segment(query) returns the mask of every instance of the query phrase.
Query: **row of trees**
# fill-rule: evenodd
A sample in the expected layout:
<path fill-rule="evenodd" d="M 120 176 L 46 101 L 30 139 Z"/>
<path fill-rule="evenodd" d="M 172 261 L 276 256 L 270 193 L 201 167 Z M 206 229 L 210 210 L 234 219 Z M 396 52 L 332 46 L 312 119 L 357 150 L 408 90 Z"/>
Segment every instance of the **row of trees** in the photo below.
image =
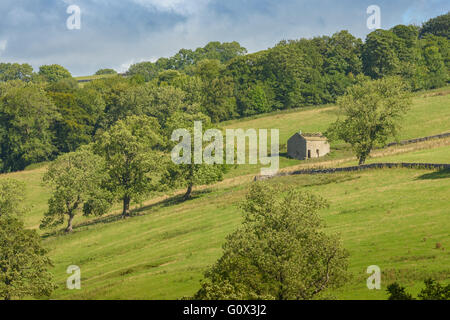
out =
<path fill-rule="evenodd" d="M 132 115 L 118 121 L 107 130 L 97 136 L 95 142 L 81 147 L 75 151 L 63 154 L 50 164 L 43 180 L 52 188 L 52 195 L 49 201 L 49 208 L 41 224 L 41 228 L 52 227 L 68 221 L 66 231 L 72 232 L 74 216 L 81 212 L 85 215 L 104 215 L 116 201 L 122 202 L 122 217 L 129 217 L 131 201 L 138 202 L 145 199 L 155 192 L 174 190 L 183 187 L 187 190 L 183 198 L 190 199 L 194 185 L 210 184 L 222 180 L 227 169 L 225 165 L 176 164 L 171 161 L 171 151 L 177 142 L 169 140 L 174 129 L 192 127 L 194 121 L 203 121 L 203 131 L 208 130 L 210 123 L 208 117 L 200 113 L 176 112 L 162 123 L 157 118 L 144 115 Z"/>
<path fill-rule="evenodd" d="M 207 114 L 215 121 L 225 120 L 235 117 L 245 116 L 282 109 L 335 102 L 337 98 L 342 95 L 347 87 L 357 82 L 357 75 L 365 75 L 373 79 L 377 79 L 388 76 L 401 76 L 412 90 L 431 89 L 445 85 L 449 79 L 449 46 L 448 29 L 449 13 L 431 20 L 422 27 L 399 25 L 389 30 L 377 30 L 369 34 L 364 43 L 346 31 L 336 33 L 330 37 L 326 36 L 290 41 L 282 41 L 273 48 L 252 54 L 245 55 L 245 50 L 235 43 L 234 50 L 228 50 L 231 44 L 212 43 L 195 51 L 183 49 L 173 57 L 168 59 L 161 59 L 154 63 L 146 62 L 135 64 L 128 70 L 130 75 L 140 76 L 144 81 L 153 81 L 169 69 L 171 78 L 176 77 L 176 71 L 206 80 L 203 91 L 209 90 L 207 103 L 214 102 L 214 108 L 205 107 Z M 219 99 L 214 98 L 216 90 L 222 92 Z M 200 54 L 204 49 L 208 54 Z"/>
<path fill-rule="evenodd" d="M 4 300 L 8 300 L 32 296 L 37 297 L 49 296 L 55 288 L 52 275 L 48 270 L 53 266 L 50 260 L 47 256 L 47 251 L 43 248 L 40 237 L 36 231 L 26 229 L 21 219 L 23 215 L 27 213 L 27 209 L 24 205 L 24 193 L 25 186 L 20 182 L 10 179 L 2 179 L 0 182 L 0 299 Z"/>

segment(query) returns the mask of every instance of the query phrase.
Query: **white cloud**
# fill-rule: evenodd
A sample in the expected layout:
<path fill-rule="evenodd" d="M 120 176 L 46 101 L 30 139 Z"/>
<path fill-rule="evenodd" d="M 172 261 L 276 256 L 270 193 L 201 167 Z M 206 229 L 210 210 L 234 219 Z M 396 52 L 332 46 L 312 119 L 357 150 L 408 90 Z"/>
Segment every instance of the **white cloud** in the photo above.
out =
<path fill-rule="evenodd" d="M 132 0 L 136 3 L 149 9 L 154 9 L 158 11 L 167 12 L 172 12 L 183 15 L 190 15 L 194 14 L 198 12 L 208 4 L 212 0 Z"/>

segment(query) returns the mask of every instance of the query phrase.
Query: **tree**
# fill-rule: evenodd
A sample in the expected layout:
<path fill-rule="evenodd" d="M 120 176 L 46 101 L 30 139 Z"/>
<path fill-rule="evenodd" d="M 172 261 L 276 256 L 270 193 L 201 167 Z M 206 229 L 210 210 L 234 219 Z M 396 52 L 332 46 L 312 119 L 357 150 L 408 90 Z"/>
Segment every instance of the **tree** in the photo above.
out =
<path fill-rule="evenodd" d="M 48 160 L 56 150 L 52 142 L 54 136 L 50 129 L 55 121 L 61 118 L 55 106 L 40 86 L 31 83 L 13 82 L 10 82 L 0 85 L 0 139 L 1 171 L 6 172 L 19 170 L 23 170 L 29 164 Z"/>
<path fill-rule="evenodd" d="M 72 232 L 73 228 L 73 220 L 76 214 L 83 211 L 85 215 L 93 213 L 100 215 L 106 213 L 110 206 L 111 198 L 109 194 L 101 189 L 102 183 L 106 180 L 104 160 L 99 156 L 93 154 L 89 147 L 83 147 L 75 152 L 68 153 L 59 157 L 50 164 L 42 180 L 52 188 L 52 195 L 48 202 L 49 208 L 44 217 L 41 224 L 41 228 L 52 227 L 63 223 L 67 215 L 68 220 L 65 232 Z"/>
<path fill-rule="evenodd" d="M 262 85 L 257 84 L 250 88 L 245 92 L 243 92 L 242 97 L 241 96 L 238 103 L 240 113 L 246 116 L 249 116 L 262 113 L 269 112 L 270 108 L 268 100 L 266 94 Z"/>
<path fill-rule="evenodd" d="M 363 46 L 362 57 L 364 73 L 374 79 L 378 79 L 387 76 L 397 75 L 400 70 L 400 62 L 396 52 L 396 48 L 395 44 L 398 38 L 393 31 L 378 29 L 367 35 L 365 43 Z"/>
<path fill-rule="evenodd" d="M 422 300 L 450 300 L 450 284 L 445 285 L 447 286 L 442 285 L 435 280 L 430 278 L 424 281 L 425 285 L 425 288 L 421 290 L 422 291 L 418 294 L 418 298 Z"/>
<path fill-rule="evenodd" d="M 223 180 L 224 173 L 227 171 L 227 166 L 222 164 L 213 163 L 209 164 L 204 162 L 200 164 L 195 163 L 192 156 L 189 163 L 175 163 L 171 162 L 168 167 L 164 177 L 164 181 L 173 188 L 179 187 L 183 187 L 187 188 L 186 192 L 183 197 L 184 201 L 190 199 L 192 195 L 193 187 L 199 185 L 206 185 Z M 190 148 L 190 154 L 193 155 L 194 149 L 194 121 L 198 121 L 202 123 L 202 139 L 205 132 L 211 128 L 211 122 L 208 117 L 201 113 L 190 114 L 178 112 L 173 115 L 168 121 L 166 130 L 169 137 L 176 129 L 185 129 L 189 132 L 191 144 L 188 148 Z M 169 144 L 170 151 L 178 141 Z M 205 150 L 202 147 L 202 156 Z M 212 153 L 212 158 L 216 155 Z"/>
<path fill-rule="evenodd" d="M 33 70 L 32 66 L 28 64 L 8 63 L 0 63 L 0 81 L 4 81 L 17 80 L 27 81 L 31 80 L 33 74 Z"/>
<path fill-rule="evenodd" d="M 352 148 L 359 160 L 359 165 L 363 164 L 373 148 L 378 145 L 384 145 L 389 137 L 396 137 L 399 127 L 399 121 L 408 109 L 410 101 L 408 92 L 405 89 L 405 85 L 399 78 L 393 77 L 388 77 L 382 79 L 365 81 L 360 84 L 354 85 L 347 90 L 346 94 L 338 99 L 338 103 L 341 115 L 336 122 L 331 125 L 326 134 L 330 139 L 341 139 L 351 144 Z"/>
<path fill-rule="evenodd" d="M 436 36 L 444 37 L 448 39 L 450 39 L 450 12 L 447 13 L 431 19 L 424 23 L 420 31 L 420 36 L 421 38 L 428 34 L 432 34 Z"/>
<path fill-rule="evenodd" d="M 148 82 L 156 77 L 159 71 L 157 66 L 154 63 L 150 62 L 143 62 L 135 64 L 134 64 L 130 66 L 129 70 L 127 71 L 127 75 L 132 76 L 140 75 L 143 76 L 144 80 Z"/>
<path fill-rule="evenodd" d="M 405 289 L 406 288 L 401 286 L 397 283 L 395 282 L 389 285 L 388 284 L 387 290 L 390 295 L 389 294 L 388 300 L 414 300 L 414 299 L 411 294 L 407 293 Z"/>
<path fill-rule="evenodd" d="M 223 256 L 206 273 L 201 289 L 195 294 L 194 299 L 266 299 L 289 300 L 309 300 L 324 294 L 327 289 L 340 286 L 346 278 L 347 259 L 348 253 L 343 249 L 337 237 L 325 234 L 321 229 L 323 224 L 317 212 L 328 204 L 320 197 L 296 190 L 283 191 L 281 185 L 275 186 L 259 183 L 251 187 L 242 206 L 244 213 L 244 221 L 242 226 L 228 237 L 223 247 Z"/>
<path fill-rule="evenodd" d="M 0 181 L 0 299 L 8 300 L 30 296 L 38 297 L 45 296 L 49 296 L 55 287 L 52 280 L 52 275 L 48 272 L 48 268 L 52 266 L 51 262 L 46 256 L 46 250 L 42 247 L 40 238 L 36 231 L 26 229 L 18 217 L 24 210 L 23 204 L 24 196 L 24 184 L 14 180 L 9 179 Z"/>
<path fill-rule="evenodd" d="M 219 60 L 214 60 L 206 59 L 199 62 L 194 69 L 194 74 L 203 80 L 203 94 L 201 103 L 202 107 L 202 112 L 210 117 L 213 122 L 217 122 L 230 119 L 236 115 L 236 100 L 234 96 L 234 86 L 232 78 L 223 74 L 225 67 L 221 64 Z"/>
<path fill-rule="evenodd" d="M 117 74 L 117 73 L 118 72 L 113 69 L 100 69 L 94 74 L 97 75 L 102 75 Z"/>
<path fill-rule="evenodd" d="M 56 82 L 62 79 L 67 78 L 71 78 L 72 76 L 68 70 L 61 66 L 56 64 L 52 64 L 54 65 L 44 65 L 40 67 L 39 71 L 39 75 L 43 77 L 46 81 L 52 83 L 52 82 Z"/>
<path fill-rule="evenodd" d="M 0 216 L 0 298 L 5 300 L 18 299 L 28 296 L 38 297 L 49 296 L 55 287 L 51 274 L 47 269 L 52 266 L 51 260 L 46 256 L 47 251 L 42 247 L 40 237 L 35 230 L 27 230 L 21 221 L 16 218 Z"/>
<path fill-rule="evenodd" d="M 0 181 L 0 217 L 11 216 L 16 217 L 20 217 L 26 210 L 24 206 L 25 196 L 24 198 L 25 183 L 12 179 L 5 179 Z"/>
<path fill-rule="evenodd" d="M 151 192 L 160 189 L 159 181 L 166 162 L 162 151 L 164 146 L 164 142 L 161 136 L 160 127 L 156 119 L 145 116 L 130 116 L 124 120 L 120 120 L 108 130 L 98 138 L 95 144 L 95 152 L 106 160 L 106 169 L 107 177 L 105 188 L 111 192 L 115 199 L 120 199 L 123 204 L 122 217 L 128 216 L 130 204 L 132 200 L 140 200 Z"/>
<path fill-rule="evenodd" d="M 424 281 L 425 286 L 418 295 L 417 300 L 450 300 L 450 284 L 442 285 L 433 279 L 429 278 Z M 400 285 L 396 281 L 387 287 L 387 290 L 389 294 L 388 300 L 416 300 L 410 293 L 406 292 L 406 288 Z"/>

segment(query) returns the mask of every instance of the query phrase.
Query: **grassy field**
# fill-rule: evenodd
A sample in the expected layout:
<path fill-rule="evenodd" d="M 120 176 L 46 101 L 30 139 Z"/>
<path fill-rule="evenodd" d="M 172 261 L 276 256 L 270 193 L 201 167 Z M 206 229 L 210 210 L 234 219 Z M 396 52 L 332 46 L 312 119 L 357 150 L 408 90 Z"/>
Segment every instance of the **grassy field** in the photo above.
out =
<path fill-rule="evenodd" d="M 324 132 L 332 122 L 336 121 L 337 115 L 337 107 L 333 106 L 324 106 L 322 107 L 310 107 L 306 110 L 293 110 L 276 113 L 266 116 L 260 116 L 249 119 L 239 120 L 226 122 L 223 127 L 233 129 L 247 129 L 251 128 L 258 129 L 266 129 L 275 128 L 279 129 L 280 141 L 280 167 L 282 168 L 297 165 L 303 161 L 293 160 L 284 156 L 287 150 L 286 142 L 294 134 L 300 130 L 303 132 Z M 450 131 L 450 89 L 440 89 L 429 92 L 416 94 L 412 100 L 412 104 L 402 123 L 402 128 L 399 134 L 399 140 L 403 140 L 434 135 Z M 340 141 L 331 143 L 331 153 L 323 158 L 310 160 L 307 162 L 322 162 L 328 160 L 335 160 L 347 158 L 352 156 L 349 146 Z M 260 171 L 259 166 L 242 165 L 228 173 L 227 177 L 232 177 L 251 173 L 256 174 Z M 394 142 L 392 138 L 390 142 Z"/>
<path fill-rule="evenodd" d="M 79 217 L 75 219 L 75 232 L 69 235 L 53 234 L 44 235 L 44 242 L 55 265 L 53 270 L 59 287 L 51 298 L 58 299 L 174 299 L 195 293 L 205 269 L 221 255 L 221 246 L 226 236 L 239 226 L 241 215 L 238 206 L 254 176 L 259 172 L 258 167 L 242 165 L 227 173 L 227 180 L 214 186 L 196 191 L 194 200 L 182 203 L 177 197 L 147 201 L 132 219 L 120 220 L 113 211 L 109 216 L 96 219 Z M 340 234 L 350 254 L 350 271 L 352 278 L 345 287 L 332 293 L 339 299 L 386 299 L 385 287 L 390 282 L 399 281 L 417 293 L 426 277 L 430 276 L 442 281 L 450 279 L 450 213 L 447 199 L 450 188 L 450 173 L 415 169 L 386 169 L 343 174 L 290 176 L 271 180 L 267 183 L 281 183 L 287 188 L 300 188 L 321 195 L 330 201 L 331 207 L 321 213 L 327 225 L 327 232 Z M 324 131 L 336 117 L 336 107 L 325 106 L 277 113 L 223 124 L 223 128 L 278 128 L 280 132 L 280 144 L 285 144 L 290 135 L 301 129 L 305 132 Z M 445 88 L 437 91 L 418 94 L 403 124 L 400 139 L 407 139 L 450 131 L 450 96 Z M 448 163 L 450 158 L 450 139 L 440 139 L 422 143 L 379 150 L 375 150 L 368 162 L 423 162 Z M 50 191 L 40 183 L 46 168 L 44 164 L 23 172 L 1 175 L 0 179 L 12 178 L 26 182 L 27 202 L 32 205 L 31 213 L 24 218 L 28 227 L 36 229 L 46 209 Z M 312 161 L 299 161 L 281 157 L 281 167 L 287 170 L 313 166 L 344 166 L 356 164 L 347 146 L 340 142 L 332 144 L 333 153 L 323 158 Z M 366 267 L 375 264 L 382 268 L 382 291 L 369 291 L 366 287 Z M 82 290 L 72 291 L 65 289 L 66 269 L 70 265 L 79 265 L 82 272 Z M 438 242 L 443 248 L 435 249 Z"/>
<path fill-rule="evenodd" d="M 193 294 L 198 287 L 203 271 L 219 257 L 225 236 L 233 231 L 240 223 L 241 215 L 237 205 L 242 200 L 249 183 L 230 188 L 215 188 L 197 195 L 195 199 L 186 203 L 166 202 L 143 209 L 138 216 L 128 220 L 94 224 L 77 229 L 73 235 L 46 238 L 45 243 L 56 266 L 54 271 L 60 286 L 52 298 L 83 299 L 173 299 Z M 350 251 L 350 269 L 353 278 L 345 287 L 333 293 L 337 298 L 368 299 L 385 299 L 385 291 L 370 291 L 365 287 L 366 269 L 369 265 L 377 264 L 382 270 L 382 287 L 395 280 L 413 288 L 414 292 L 420 289 L 421 281 L 430 275 L 441 281 L 448 279 L 450 272 L 450 223 L 447 198 L 450 187 L 450 172 L 434 172 L 425 170 L 392 169 L 388 170 L 372 170 L 358 173 L 308 176 L 293 176 L 274 179 L 268 183 L 282 183 L 285 188 L 299 188 L 319 194 L 330 201 L 330 208 L 321 213 L 327 225 L 327 232 L 341 234 L 344 246 Z M 65 269 L 72 264 L 80 266 L 82 271 L 82 291 L 69 291 L 64 289 Z M 441 243 L 443 249 L 436 249 L 436 243 Z"/>

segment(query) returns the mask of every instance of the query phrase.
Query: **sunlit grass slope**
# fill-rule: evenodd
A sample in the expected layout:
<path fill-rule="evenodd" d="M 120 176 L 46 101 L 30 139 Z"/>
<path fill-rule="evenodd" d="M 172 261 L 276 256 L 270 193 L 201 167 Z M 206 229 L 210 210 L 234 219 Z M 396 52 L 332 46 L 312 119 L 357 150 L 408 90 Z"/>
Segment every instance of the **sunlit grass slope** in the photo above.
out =
<path fill-rule="evenodd" d="M 216 189 L 198 195 L 194 200 L 183 203 L 165 203 L 142 210 L 141 215 L 128 220 L 106 223 L 100 223 L 78 229 L 71 235 L 47 238 L 45 243 L 55 264 L 54 272 L 60 286 L 52 298 L 82 299 L 173 299 L 192 294 L 198 289 L 202 272 L 220 256 L 225 237 L 239 226 L 241 215 L 238 205 L 248 187 L 248 183 L 234 188 Z M 271 180 L 267 183 L 281 183 L 286 188 L 297 188 L 319 194 L 330 201 L 330 208 L 320 212 L 327 225 L 326 232 L 342 234 L 343 244 L 350 252 L 350 270 L 352 278 L 345 287 L 333 293 L 337 298 L 368 299 L 384 299 L 386 284 L 396 280 L 419 291 L 423 279 L 430 276 L 442 281 L 450 276 L 450 225 L 448 201 L 448 191 L 450 187 L 450 172 L 435 172 L 427 170 L 404 169 L 374 170 L 345 174 L 283 177 Z M 64 288 L 67 267 L 72 264 L 80 266 L 82 271 L 82 290 L 70 291 Z M 366 268 L 370 265 L 379 265 L 383 272 L 381 291 L 369 291 L 366 287 Z M 442 249 L 436 249 L 436 243 L 441 243 Z"/>

